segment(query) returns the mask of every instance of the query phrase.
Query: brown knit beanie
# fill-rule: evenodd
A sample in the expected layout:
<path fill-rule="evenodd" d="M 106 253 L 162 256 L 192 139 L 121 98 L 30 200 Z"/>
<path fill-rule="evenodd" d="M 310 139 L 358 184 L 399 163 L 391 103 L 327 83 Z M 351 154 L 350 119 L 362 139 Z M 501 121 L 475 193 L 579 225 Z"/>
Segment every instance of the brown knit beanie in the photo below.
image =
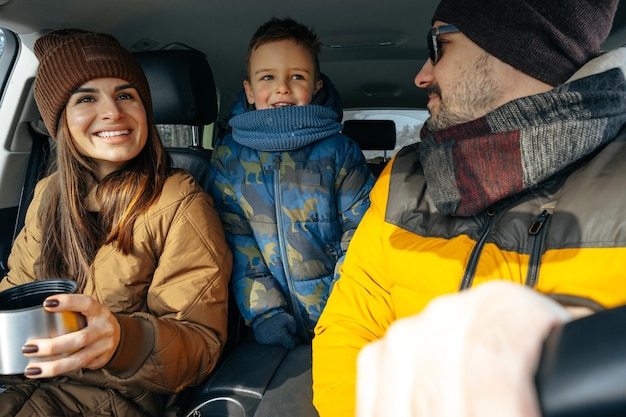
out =
<path fill-rule="evenodd" d="M 487 52 L 526 74 L 554 86 L 562 84 L 586 62 L 600 53 L 600 46 L 609 34 L 618 4 L 617 0 L 442 0 L 436 10 L 432 22 L 436 20 L 455 25 L 462 33 Z"/>
<path fill-rule="evenodd" d="M 107 77 L 120 78 L 134 85 L 138 91 L 150 120 L 152 116 L 152 105 L 148 82 L 140 65 L 133 55 L 121 46 L 119 42 L 111 35 L 84 31 L 76 29 L 64 29 L 48 33 L 37 40 L 34 46 L 34 51 L 40 63 L 34 85 L 34 96 L 40 112 L 50 135 L 55 138 L 60 117 L 72 93 L 83 84 L 93 79 Z"/>

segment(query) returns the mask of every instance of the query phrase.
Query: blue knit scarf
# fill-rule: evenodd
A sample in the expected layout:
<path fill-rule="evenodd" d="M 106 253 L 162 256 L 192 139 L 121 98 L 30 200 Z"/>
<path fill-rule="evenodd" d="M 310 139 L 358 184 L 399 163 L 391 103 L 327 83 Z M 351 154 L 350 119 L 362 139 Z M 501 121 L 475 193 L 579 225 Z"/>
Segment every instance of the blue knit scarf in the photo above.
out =
<path fill-rule="evenodd" d="M 301 148 L 322 139 L 337 133 L 344 127 L 337 121 L 338 117 L 337 113 L 330 108 L 318 105 L 307 105 L 249 111 L 235 116 L 228 122 L 233 129 L 232 134 L 234 141 L 244 146 L 261 151 L 289 151 Z"/>

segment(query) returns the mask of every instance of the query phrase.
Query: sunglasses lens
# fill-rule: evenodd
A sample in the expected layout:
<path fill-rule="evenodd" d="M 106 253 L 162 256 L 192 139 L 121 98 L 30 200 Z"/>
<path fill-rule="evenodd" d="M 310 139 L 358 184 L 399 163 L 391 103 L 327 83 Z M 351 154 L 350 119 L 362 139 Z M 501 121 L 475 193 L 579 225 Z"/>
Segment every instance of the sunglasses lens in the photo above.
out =
<path fill-rule="evenodd" d="M 433 36 L 432 31 L 431 29 L 427 34 L 427 47 L 428 55 L 433 64 L 436 62 L 436 45 L 434 45 L 433 41 L 435 37 Z"/>
<path fill-rule="evenodd" d="M 452 25 L 445 25 L 434 28 L 431 28 L 427 34 L 427 47 L 428 55 L 433 65 L 436 65 L 439 59 L 439 54 L 441 47 L 441 43 L 438 38 L 439 35 L 444 34 L 459 32 L 456 26 Z"/>

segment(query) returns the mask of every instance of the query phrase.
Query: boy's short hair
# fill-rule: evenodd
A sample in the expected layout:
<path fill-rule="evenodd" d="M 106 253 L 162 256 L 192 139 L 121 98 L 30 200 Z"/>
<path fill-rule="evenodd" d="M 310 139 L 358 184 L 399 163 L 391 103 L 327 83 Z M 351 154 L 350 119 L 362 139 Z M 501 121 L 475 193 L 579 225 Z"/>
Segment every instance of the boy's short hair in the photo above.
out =
<path fill-rule="evenodd" d="M 316 81 L 320 79 L 319 52 L 320 54 L 322 44 L 313 29 L 291 18 L 284 18 L 280 19 L 274 17 L 269 20 L 258 28 L 252 37 L 249 44 L 247 56 L 247 76 L 249 79 L 250 58 L 254 50 L 267 43 L 290 39 L 293 39 L 298 45 L 302 45 L 307 49 L 314 61 L 314 76 Z"/>

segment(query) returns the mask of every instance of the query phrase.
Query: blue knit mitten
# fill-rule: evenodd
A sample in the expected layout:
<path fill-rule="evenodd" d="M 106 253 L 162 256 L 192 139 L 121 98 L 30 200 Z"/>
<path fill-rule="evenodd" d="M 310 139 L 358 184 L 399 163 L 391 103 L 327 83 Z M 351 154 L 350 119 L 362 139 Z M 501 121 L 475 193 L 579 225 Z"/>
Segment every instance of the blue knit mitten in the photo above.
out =
<path fill-rule="evenodd" d="M 296 321 L 293 316 L 285 312 L 280 313 L 262 321 L 255 327 L 254 334 L 255 338 L 258 343 L 270 345 L 281 345 L 291 350 L 301 342 L 297 335 Z"/>

